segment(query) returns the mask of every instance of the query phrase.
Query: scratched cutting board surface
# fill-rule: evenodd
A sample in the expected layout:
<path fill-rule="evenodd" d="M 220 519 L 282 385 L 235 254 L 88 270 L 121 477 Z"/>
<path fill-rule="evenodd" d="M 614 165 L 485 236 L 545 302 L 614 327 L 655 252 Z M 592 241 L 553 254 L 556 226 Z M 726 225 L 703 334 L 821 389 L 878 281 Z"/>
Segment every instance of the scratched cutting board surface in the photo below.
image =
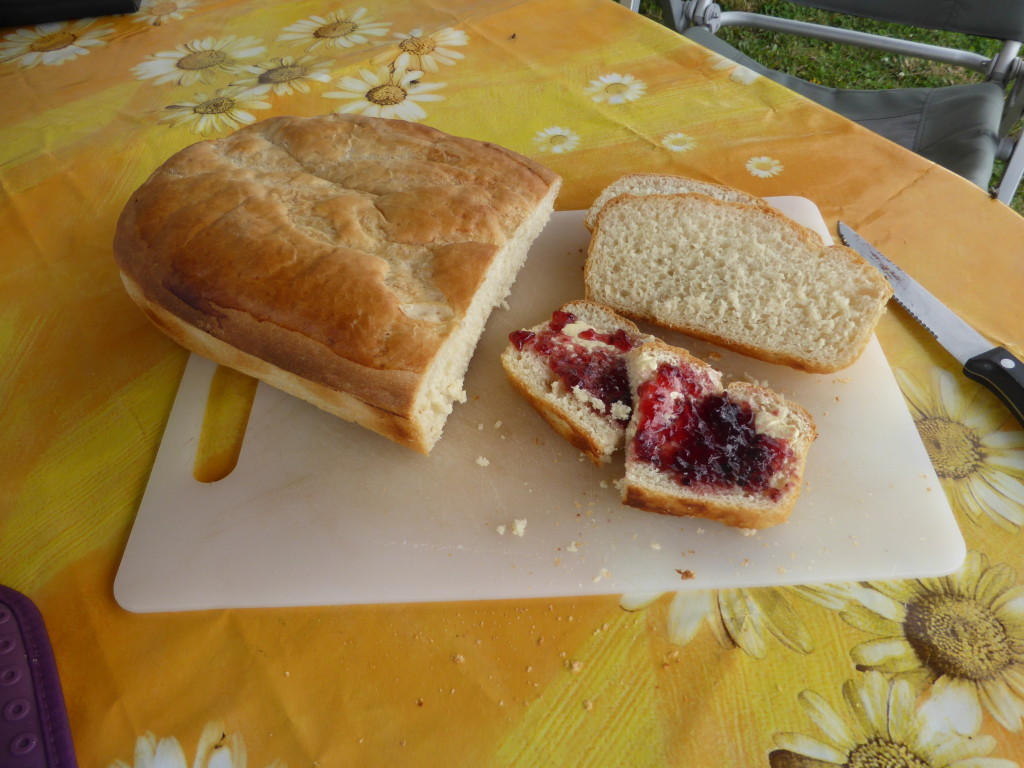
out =
<path fill-rule="evenodd" d="M 874 339 L 858 362 L 837 374 L 813 375 L 755 361 L 669 332 L 658 335 L 710 361 L 730 379 L 756 379 L 798 401 L 814 415 L 820 435 L 810 451 L 804 490 L 788 523 L 750 536 L 713 522 L 646 514 L 622 505 L 614 483 L 622 474 L 621 460 L 599 470 L 558 437 L 507 384 L 498 359 L 510 330 L 535 325 L 565 301 L 582 297 L 582 266 L 589 234 L 582 225 L 583 212 L 558 212 L 535 244 L 506 304 L 493 312 L 466 377 L 467 402 L 457 406 L 431 456 L 421 456 L 260 383 L 237 467 L 224 480 L 204 484 L 193 479 L 192 470 L 214 363 L 191 356 L 115 581 L 114 594 L 121 607 L 138 612 L 225 608 L 551 597 L 932 576 L 956 570 L 966 554 L 963 539 L 879 345 Z M 801 197 L 769 200 L 786 214 L 829 236 L 817 208 Z"/>

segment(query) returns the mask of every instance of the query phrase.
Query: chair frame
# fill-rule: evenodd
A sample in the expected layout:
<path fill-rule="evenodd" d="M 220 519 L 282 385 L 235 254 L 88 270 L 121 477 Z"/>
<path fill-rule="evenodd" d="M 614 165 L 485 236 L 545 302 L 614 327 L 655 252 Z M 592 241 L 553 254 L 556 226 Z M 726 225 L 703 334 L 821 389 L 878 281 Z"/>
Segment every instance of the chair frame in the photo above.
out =
<path fill-rule="evenodd" d="M 747 27 L 823 40 L 944 63 L 977 72 L 1009 91 L 1005 104 L 1000 131 L 1001 139 L 995 159 L 1007 162 L 998 186 L 990 192 L 1006 205 L 1011 202 L 1024 174 L 1024 141 L 1009 135 L 1024 112 L 1024 61 L 1021 57 L 1022 41 L 1005 40 L 998 54 L 990 58 L 978 53 L 922 43 L 853 30 L 741 11 L 724 11 L 715 0 L 660 0 L 664 24 L 680 33 L 692 26 L 701 26 L 715 35 L 722 26 Z M 640 0 L 620 0 L 622 5 L 639 12 Z"/>

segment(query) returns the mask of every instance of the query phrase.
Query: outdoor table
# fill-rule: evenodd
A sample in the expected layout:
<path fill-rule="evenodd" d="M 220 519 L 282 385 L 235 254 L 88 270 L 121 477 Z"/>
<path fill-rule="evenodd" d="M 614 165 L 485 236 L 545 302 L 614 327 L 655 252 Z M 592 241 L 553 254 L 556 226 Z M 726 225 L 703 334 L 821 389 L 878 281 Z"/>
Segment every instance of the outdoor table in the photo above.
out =
<path fill-rule="evenodd" d="M 699 574 L 663 595 L 601 594 L 599 582 L 572 596 L 129 612 L 115 600 L 114 584 L 189 355 L 153 327 L 123 289 L 111 249 L 115 224 L 129 195 L 174 151 L 268 117 L 349 112 L 420 122 L 456 135 L 490 141 L 535 159 L 564 177 L 558 211 L 585 210 L 605 186 L 628 172 L 683 174 L 767 197 L 798 195 L 814 202 L 833 236 L 840 219 L 850 224 L 994 343 L 1024 354 L 1024 218 L 963 179 L 607 0 L 362 0 L 357 3 L 251 0 L 144 0 L 138 13 L 0 29 L 0 582 L 33 600 L 44 618 L 55 655 L 78 763 L 83 766 L 757 766 L 894 765 L 975 768 L 1024 764 L 1024 431 L 996 399 L 960 373 L 959 366 L 902 308 L 890 306 L 876 333 L 914 422 L 965 541 L 966 559 L 952 575 L 888 580 L 702 588 Z M 244 381 L 228 378 L 226 388 L 243 401 L 253 396 Z M 864 525 L 884 528 L 894 510 L 876 509 Z M 526 543 L 545 511 L 539 503 L 522 538 Z"/>

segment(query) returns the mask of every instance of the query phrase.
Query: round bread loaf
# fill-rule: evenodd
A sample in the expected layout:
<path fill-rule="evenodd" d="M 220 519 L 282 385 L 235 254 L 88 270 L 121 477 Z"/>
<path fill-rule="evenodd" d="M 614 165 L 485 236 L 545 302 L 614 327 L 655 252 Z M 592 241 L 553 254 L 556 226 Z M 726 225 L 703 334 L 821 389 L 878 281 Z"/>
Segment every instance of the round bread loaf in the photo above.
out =
<path fill-rule="evenodd" d="M 257 378 L 426 454 L 436 442 L 455 401 L 463 397 L 462 384 L 468 363 L 490 311 L 506 297 L 531 243 L 548 219 L 561 181 L 556 174 L 523 156 L 489 143 L 453 136 L 420 124 L 353 115 L 276 117 L 248 126 L 222 139 L 199 142 L 172 156 L 131 196 L 118 222 L 113 250 L 128 292 L 159 327 L 183 346 Z"/>

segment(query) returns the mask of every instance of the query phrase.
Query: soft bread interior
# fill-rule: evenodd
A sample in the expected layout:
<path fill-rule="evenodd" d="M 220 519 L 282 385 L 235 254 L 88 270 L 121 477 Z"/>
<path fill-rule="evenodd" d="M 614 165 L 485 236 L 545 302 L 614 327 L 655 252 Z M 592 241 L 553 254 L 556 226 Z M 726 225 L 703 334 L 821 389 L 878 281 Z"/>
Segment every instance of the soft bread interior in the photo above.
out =
<path fill-rule="evenodd" d="M 711 198 L 701 194 L 618 196 L 604 206 L 591 242 L 585 273 L 587 297 L 632 317 L 643 319 L 726 346 L 751 356 L 813 372 L 832 372 L 853 363 L 865 347 L 892 291 L 883 277 L 852 250 L 839 246 L 823 246 L 809 231 L 771 210 Z"/>
<path fill-rule="evenodd" d="M 497 254 L 485 279 L 475 294 L 460 323 L 444 343 L 424 375 L 422 384 L 417 392 L 412 409 L 414 420 L 422 425 L 421 441 L 428 451 L 441 436 L 446 419 L 453 409 L 455 402 L 466 400 L 463 384 L 470 360 L 492 310 L 501 304 L 509 294 L 516 277 L 526 260 L 530 247 L 550 218 L 559 188 L 555 185 L 541 203 L 524 221 Z"/>

